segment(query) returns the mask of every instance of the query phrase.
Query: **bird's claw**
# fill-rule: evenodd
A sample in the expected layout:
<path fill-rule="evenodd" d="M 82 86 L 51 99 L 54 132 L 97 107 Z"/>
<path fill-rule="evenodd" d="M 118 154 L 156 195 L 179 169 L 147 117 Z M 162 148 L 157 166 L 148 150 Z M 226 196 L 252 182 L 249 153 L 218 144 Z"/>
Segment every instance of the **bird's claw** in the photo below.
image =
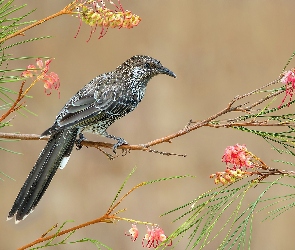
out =
<path fill-rule="evenodd" d="M 79 150 L 83 147 L 81 143 L 85 140 L 86 140 L 86 139 L 82 133 L 79 133 L 79 137 L 80 138 L 76 139 L 75 143 L 76 145 L 76 149 Z"/>
<path fill-rule="evenodd" d="M 116 155 L 117 148 L 123 145 L 128 145 L 128 141 L 127 143 L 124 139 L 120 138 L 117 138 L 117 142 L 113 147 L 113 151 Z"/>

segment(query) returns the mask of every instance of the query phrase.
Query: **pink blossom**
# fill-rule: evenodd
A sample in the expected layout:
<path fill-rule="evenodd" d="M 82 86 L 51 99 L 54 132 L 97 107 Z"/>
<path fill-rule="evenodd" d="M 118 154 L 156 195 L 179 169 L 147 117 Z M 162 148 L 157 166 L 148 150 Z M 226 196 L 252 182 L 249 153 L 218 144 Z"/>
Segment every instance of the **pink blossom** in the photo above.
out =
<path fill-rule="evenodd" d="M 129 229 L 129 234 L 125 233 L 126 236 L 130 236 L 132 241 L 135 241 L 138 237 L 139 234 L 137 226 L 134 224 L 132 224 L 132 226 L 130 230 Z"/>
<path fill-rule="evenodd" d="M 142 240 L 142 246 L 144 247 L 151 248 L 151 247 L 156 248 L 161 244 L 159 243 L 166 241 L 167 238 L 165 234 L 164 233 L 163 229 L 157 226 L 151 228 L 151 230 L 147 225 L 147 232 Z M 134 241 L 138 238 L 139 232 L 139 231 L 136 225 L 134 224 L 133 223 L 131 229 L 129 229 L 128 233 L 124 232 L 126 236 L 130 236 L 132 241 Z M 170 241 L 170 243 L 165 246 L 170 246 L 172 245 L 172 241 Z M 146 241 L 147 241 L 147 243 L 143 242 Z"/>
<path fill-rule="evenodd" d="M 50 76 L 53 86 L 56 90 L 59 89 L 60 85 L 60 80 L 58 75 L 54 72 L 50 72 L 48 76 L 49 78 Z"/>
<path fill-rule="evenodd" d="M 21 77 L 30 78 L 28 77 L 33 77 L 33 75 L 32 71 L 26 70 L 21 73 Z"/>
<path fill-rule="evenodd" d="M 49 68 L 49 66 L 53 59 L 49 59 L 44 62 L 46 63 L 43 63 L 42 59 L 38 58 L 37 57 L 36 62 L 37 67 L 41 70 L 41 73 L 37 76 L 37 80 L 42 80 L 44 83 L 45 93 L 48 95 L 52 94 L 51 93 L 51 89 L 53 89 L 58 90 L 60 86 L 60 80 L 58 76 L 55 72 L 49 72 L 48 74 Z M 33 77 L 33 72 L 37 72 L 36 70 L 36 66 L 31 64 L 27 66 L 27 70 L 23 71 L 21 75 L 21 77 Z M 60 94 L 59 90 L 58 93 Z"/>
<path fill-rule="evenodd" d="M 225 162 L 227 165 L 232 164 L 234 169 L 245 167 L 252 167 L 251 159 L 251 155 L 249 154 L 245 145 L 235 144 L 237 145 L 232 146 L 228 146 L 225 150 L 225 152 L 222 158 L 222 162 Z"/>
<path fill-rule="evenodd" d="M 280 81 L 281 81 L 281 83 L 285 84 L 285 90 L 286 88 L 285 96 L 282 101 L 282 102 L 279 107 L 280 108 L 284 102 L 288 95 L 289 97 L 290 95 L 290 102 L 292 101 L 293 93 L 294 95 L 295 83 L 295 69 L 293 69 L 288 71 L 287 71 L 283 73 L 283 76 Z M 290 84 L 292 86 L 287 86 Z"/>
<path fill-rule="evenodd" d="M 44 75 L 43 82 L 44 80 L 44 87 L 47 89 L 58 89 L 60 85 L 60 81 L 58 75 L 56 74 L 57 73 L 51 72 L 48 74 Z"/>
<path fill-rule="evenodd" d="M 295 78 L 294 69 L 292 70 L 290 70 L 284 73 L 284 75 L 281 79 L 281 82 L 285 84 L 291 83 L 294 84 L 295 82 Z"/>
<path fill-rule="evenodd" d="M 143 237 L 142 243 L 143 247 L 145 247 L 152 248 L 150 247 L 156 248 L 160 245 L 159 244 L 167 239 L 166 235 L 164 233 L 163 229 L 162 229 L 157 226 L 156 227 L 152 227 L 151 230 L 148 226 L 147 229 L 147 234 L 146 232 L 144 239 Z M 166 246 L 171 246 L 172 244 L 172 240 L 171 242 Z M 146 245 L 145 243 L 144 245 L 144 241 L 147 241 Z"/>
<path fill-rule="evenodd" d="M 49 70 L 49 64 L 51 63 L 52 59 L 49 59 L 45 61 L 45 66 L 42 71 L 42 72 L 46 74 Z"/>
<path fill-rule="evenodd" d="M 43 68 L 43 63 L 42 59 L 38 58 L 36 60 L 36 64 L 40 70 L 41 69 Z"/>
<path fill-rule="evenodd" d="M 21 77 L 30 78 L 28 77 L 33 77 L 33 72 L 36 72 L 35 68 L 36 69 L 35 65 L 30 64 L 30 65 L 27 66 L 27 70 L 26 70 L 21 73 Z"/>
<path fill-rule="evenodd" d="M 27 70 L 28 69 L 35 71 L 36 67 L 37 66 L 31 64 L 27 66 Z"/>

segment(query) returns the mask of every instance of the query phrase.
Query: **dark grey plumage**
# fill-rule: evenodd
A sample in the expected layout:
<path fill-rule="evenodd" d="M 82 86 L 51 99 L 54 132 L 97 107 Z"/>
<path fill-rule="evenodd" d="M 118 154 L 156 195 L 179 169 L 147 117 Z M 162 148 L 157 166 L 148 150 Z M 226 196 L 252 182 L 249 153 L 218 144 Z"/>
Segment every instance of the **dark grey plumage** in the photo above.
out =
<path fill-rule="evenodd" d="M 152 77 L 162 73 L 176 78 L 174 73 L 163 66 L 159 61 L 148 56 L 137 55 L 132 57 L 119 66 L 113 71 L 100 75 L 95 78 L 86 85 L 69 100 L 57 116 L 55 122 L 52 127 L 43 132 L 41 136 L 50 136 L 49 141 L 41 153 L 35 165 L 28 176 L 15 201 L 13 206 L 8 215 L 8 220 L 16 215 L 16 223 L 24 219 L 28 214 L 34 210 L 47 188 L 58 168 L 63 168 L 66 164 L 69 158 L 78 135 L 83 132 L 89 132 L 117 140 L 113 149 L 114 153 L 119 146 L 127 143 L 124 139 L 110 135 L 105 131 L 109 126 L 117 120 L 135 109 L 144 96 L 147 84 Z"/>

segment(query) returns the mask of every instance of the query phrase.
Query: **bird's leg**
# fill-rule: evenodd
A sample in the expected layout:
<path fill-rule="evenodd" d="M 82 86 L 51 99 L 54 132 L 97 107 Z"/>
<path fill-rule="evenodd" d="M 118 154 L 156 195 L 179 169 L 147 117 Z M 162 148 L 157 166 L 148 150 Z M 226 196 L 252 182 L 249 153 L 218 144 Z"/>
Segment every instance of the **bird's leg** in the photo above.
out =
<path fill-rule="evenodd" d="M 76 146 L 76 149 L 79 150 L 82 148 L 82 143 L 81 145 L 82 141 L 87 140 L 84 136 L 83 133 L 80 132 L 79 134 L 79 138 L 78 139 L 77 138 L 75 142 Z"/>
<path fill-rule="evenodd" d="M 117 142 L 113 147 L 113 151 L 116 155 L 116 152 L 117 148 L 125 144 L 128 145 L 128 142 L 127 142 L 122 138 L 111 135 L 106 132 L 104 134 L 105 137 L 110 138 L 116 140 L 117 140 Z"/>

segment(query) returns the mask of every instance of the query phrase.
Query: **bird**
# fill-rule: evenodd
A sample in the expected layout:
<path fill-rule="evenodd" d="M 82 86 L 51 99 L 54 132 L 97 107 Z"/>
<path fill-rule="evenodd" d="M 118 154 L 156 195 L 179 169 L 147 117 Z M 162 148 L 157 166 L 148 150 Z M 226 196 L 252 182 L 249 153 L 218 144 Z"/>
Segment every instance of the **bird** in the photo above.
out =
<path fill-rule="evenodd" d="M 155 76 L 161 74 L 167 75 L 176 78 L 176 75 L 170 70 L 162 65 L 160 61 L 145 55 L 137 55 L 131 57 L 120 65 L 113 71 L 101 74 L 94 78 L 80 90 L 71 98 L 67 102 L 58 114 L 53 125 L 42 133 L 40 137 L 50 136 L 45 148 L 41 152 L 34 166 L 18 194 L 6 220 L 9 220 L 15 217 L 16 224 L 25 219 L 29 214 L 33 212 L 47 189 L 51 181 L 58 169 L 63 169 L 68 162 L 75 143 L 81 148 L 81 141 L 85 139 L 82 132 L 88 132 L 116 140 L 113 148 L 114 154 L 121 145 L 128 144 L 122 137 L 117 137 L 107 133 L 107 128 L 117 120 L 123 117 L 135 109 L 144 97 L 146 91 L 147 83 Z"/>

